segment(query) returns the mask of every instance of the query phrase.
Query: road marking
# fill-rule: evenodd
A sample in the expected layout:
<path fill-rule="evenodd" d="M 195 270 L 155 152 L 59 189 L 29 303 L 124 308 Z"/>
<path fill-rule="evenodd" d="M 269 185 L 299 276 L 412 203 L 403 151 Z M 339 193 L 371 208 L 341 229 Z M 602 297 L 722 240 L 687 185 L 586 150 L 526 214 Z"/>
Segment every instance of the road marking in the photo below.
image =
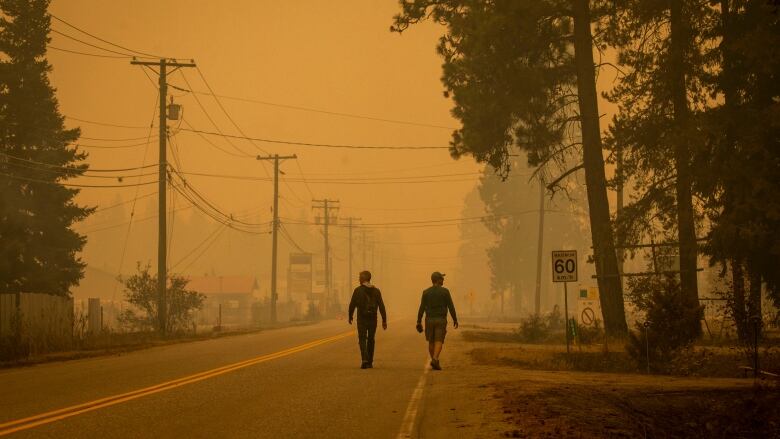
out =
<path fill-rule="evenodd" d="M 419 407 L 419 403 L 422 398 L 427 375 L 429 368 L 428 369 L 429 359 L 424 364 L 424 370 L 411 396 L 402 424 L 401 429 L 397 437 L 399 439 L 404 439 L 411 438 L 413 433 L 417 412 Z"/>
<path fill-rule="evenodd" d="M 111 406 L 139 398 L 218 376 L 243 368 L 287 356 L 350 336 L 354 336 L 354 330 L 310 342 L 297 346 L 273 353 L 260 356 L 162 383 L 152 386 L 72 406 L 0 424 L 0 436 L 3 436 L 99 409 Z"/>

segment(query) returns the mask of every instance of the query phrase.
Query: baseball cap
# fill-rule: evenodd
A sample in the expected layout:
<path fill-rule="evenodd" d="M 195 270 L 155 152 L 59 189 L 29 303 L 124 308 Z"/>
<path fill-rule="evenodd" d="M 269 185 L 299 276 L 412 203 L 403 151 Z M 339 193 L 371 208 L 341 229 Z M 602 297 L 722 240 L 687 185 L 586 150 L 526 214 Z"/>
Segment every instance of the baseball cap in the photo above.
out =
<path fill-rule="evenodd" d="M 446 275 L 437 271 L 431 274 L 431 280 L 434 281 L 439 280 L 439 279 L 443 280 Z"/>

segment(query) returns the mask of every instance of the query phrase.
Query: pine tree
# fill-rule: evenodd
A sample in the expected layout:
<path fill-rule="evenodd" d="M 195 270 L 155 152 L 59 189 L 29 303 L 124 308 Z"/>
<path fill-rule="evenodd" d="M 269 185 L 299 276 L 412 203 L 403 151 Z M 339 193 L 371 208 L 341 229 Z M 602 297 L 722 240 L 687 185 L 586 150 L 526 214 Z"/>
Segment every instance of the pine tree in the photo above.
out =
<path fill-rule="evenodd" d="M 584 169 L 587 188 L 592 239 L 606 331 L 623 335 L 627 330 L 613 234 L 610 219 L 595 82 L 591 25 L 599 16 L 591 17 L 590 0 L 502 0 L 490 2 L 474 0 L 452 0 L 446 1 L 416 0 L 401 1 L 402 13 L 396 16 L 393 29 L 400 32 L 417 22 L 429 18 L 448 27 L 438 49 L 444 60 L 442 81 L 454 101 L 453 115 L 461 121 L 462 127 L 453 133 L 450 152 L 456 157 L 466 154 L 491 165 L 504 177 L 510 172 L 510 157 L 518 148 L 527 152 L 530 166 L 539 166 L 552 188 L 577 170 Z M 569 169 L 570 161 L 581 164 Z"/>
<path fill-rule="evenodd" d="M 55 91 L 47 78 L 51 68 L 45 57 L 51 18 L 47 12 L 49 0 L 0 0 L 0 51 L 2 55 L 0 62 L 0 293 L 29 292 L 68 295 L 70 287 L 78 283 L 82 276 L 84 266 L 77 254 L 85 244 L 85 238 L 70 228 L 74 223 L 85 218 L 91 210 L 74 204 L 78 190 L 60 185 L 64 180 L 83 174 L 87 167 L 83 162 L 87 155 L 70 146 L 80 135 L 79 129 L 65 129 L 63 117 L 59 114 Z"/>
<path fill-rule="evenodd" d="M 680 261 L 680 283 L 687 307 L 698 310 L 696 212 L 693 202 L 694 178 L 693 157 L 703 147 L 696 114 L 708 108 L 705 79 L 710 70 L 707 47 L 712 42 L 707 32 L 713 16 L 708 0 L 622 0 L 614 2 L 613 18 L 606 32 L 607 40 L 620 50 L 618 62 L 627 72 L 608 97 L 619 105 L 619 113 L 611 127 L 610 146 L 622 150 L 624 167 L 621 178 L 631 178 L 638 196 L 626 210 L 621 227 L 628 240 L 638 240 L 650 233 L 656 222 L 660 222 L 668 237 L 676 231 Z M 689 324 L 693 332 L 701 334 L 700 321 L 694 318 Z"/>
<path fill-rule="evenodd" d="M 712 257 L 712 261 L 730 269 L 732 289 L 729 304 L 741 341 L 752 340 L 754 326 L 750 321 L 752 317 L 761 315 L 761 284 L 765 284 L 776 306 L 780 306 L 780 240 L 776 231 L 780 229 L 780 182 L 778 172 L 780 161 L 780 24 L 780 8 L 763 0 L 720 0 L 718 19 L 710 28 L 720 42 L 714 51 L 719 67 L 711 77 L 712 95 L 723 97 L 722 104 L 710 109 L 702 116 L 706 147 L 696 159 L 698 193 L 707 194 L 707 213 L 712 225 L 704 251 Z"/>

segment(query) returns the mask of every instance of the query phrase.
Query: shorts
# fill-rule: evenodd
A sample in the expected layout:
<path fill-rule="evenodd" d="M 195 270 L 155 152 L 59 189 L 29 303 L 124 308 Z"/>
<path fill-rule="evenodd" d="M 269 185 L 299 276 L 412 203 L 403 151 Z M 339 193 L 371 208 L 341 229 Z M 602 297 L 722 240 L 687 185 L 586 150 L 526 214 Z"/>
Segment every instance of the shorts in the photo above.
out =
<path fill-rule="evenodd" d="M 439 342 L 443 343 L 446 335 L 447 321 L 446 319 L 426 319 L 425 324 L 425 333 L 426 341 L 431 342 Z"/>

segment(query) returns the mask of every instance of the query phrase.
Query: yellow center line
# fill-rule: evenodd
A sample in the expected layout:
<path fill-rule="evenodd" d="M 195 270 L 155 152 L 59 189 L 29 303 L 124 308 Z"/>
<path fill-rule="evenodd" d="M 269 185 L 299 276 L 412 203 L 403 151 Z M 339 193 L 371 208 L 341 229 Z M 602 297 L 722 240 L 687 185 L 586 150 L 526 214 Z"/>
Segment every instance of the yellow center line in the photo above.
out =
<path fill-rule="evenodd" d="M 81 414 L 121 403 L 211 378 L 253 365 L 284 357 L 321 345 L 342 339 L 355 334 L 353 330 L 336 335 L 317 340 L 270 354 L 267 354 L 246 360 L 158 384 L 144 388 L 48 412 L 0 424 L 0 436 L 6 435 L 25 430 Z"/>

